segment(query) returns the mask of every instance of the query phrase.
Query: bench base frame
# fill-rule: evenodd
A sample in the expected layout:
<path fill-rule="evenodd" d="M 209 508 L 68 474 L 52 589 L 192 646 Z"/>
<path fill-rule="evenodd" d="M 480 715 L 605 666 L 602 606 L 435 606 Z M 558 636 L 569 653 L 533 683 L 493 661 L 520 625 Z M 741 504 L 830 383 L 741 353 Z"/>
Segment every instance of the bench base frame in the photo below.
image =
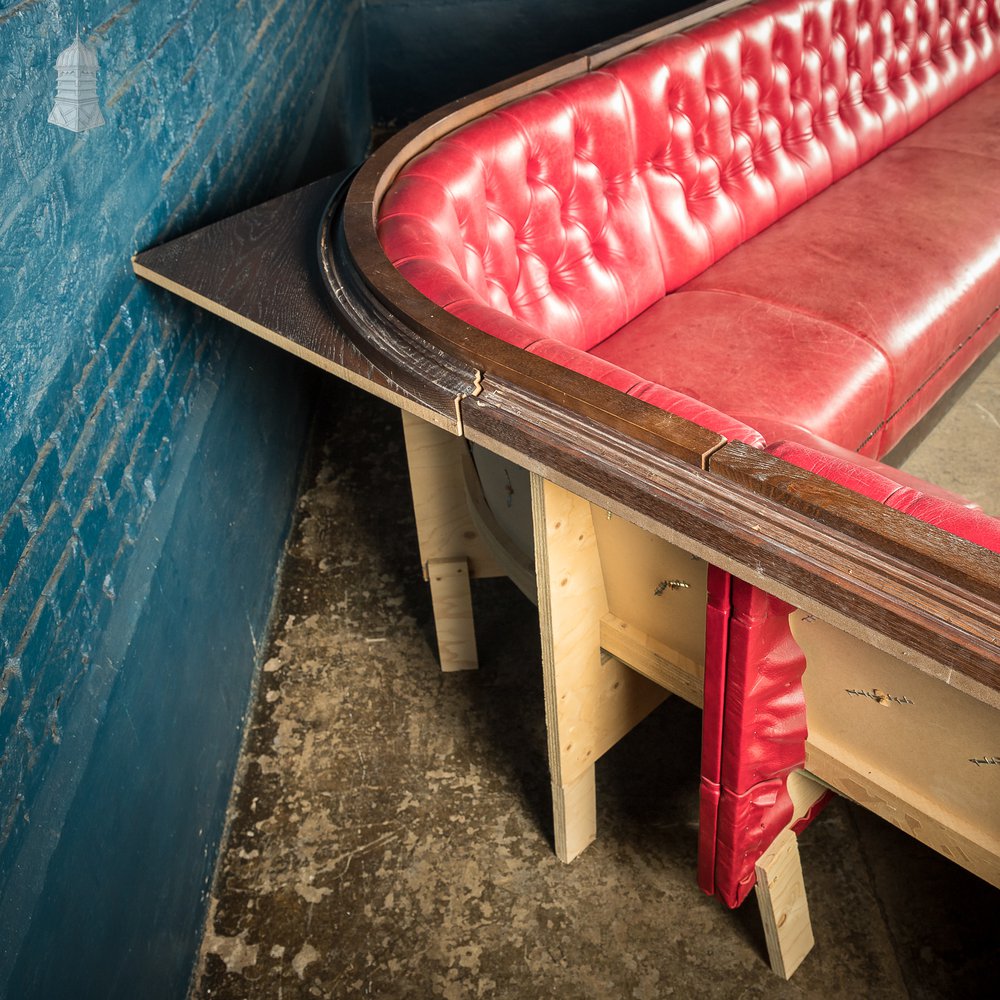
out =
<path fill-rule="evenodd" d="M 597 836 L 595 767 L 597 760 L 672 693 L 700 707 L 703 701 L 704 653 L 692 639 L 691 609 L 668 600 L 672 585 L 689 604 L 691 582 L 703 580 L 703 570 L 688 562 L 694 558 L 666 540 L 626 521 L 607 527 L 613 515 L 536 473 L 530 474 L 535 550 L 534 571 L 489 513 L 465 440 L 404 411 L 403 421 L 422 563 L 430 587 L 443 671 L 477 667 L 470 579 L 507 575 L 538 602 L 556 855 L 566 864 L 578 857 Z M 987 816 L 982 830 L 951 823 L 927 798 L 892 781 L 882 781 L 878 770 L 826 748 L 820 715 L 818 728 L 806 747 L 808 769 L 789 775 L 788 785 L 795 815 L 756 863 L 756 896 L 764 926 L 770 963 L 775 973 L 787 980 L 812 948 L 813 939 L 795 829 L 830 787 L 855 800 L 991 882 L 1000 886 L 1000 842 Z M 850 643 L 853 658 L 885 661 L 887 654 L 825 625 L 809 649 L 817 668 L 828 672 L 841 642 Z M 817 619 L 797 613 L 807 624 Z"/>

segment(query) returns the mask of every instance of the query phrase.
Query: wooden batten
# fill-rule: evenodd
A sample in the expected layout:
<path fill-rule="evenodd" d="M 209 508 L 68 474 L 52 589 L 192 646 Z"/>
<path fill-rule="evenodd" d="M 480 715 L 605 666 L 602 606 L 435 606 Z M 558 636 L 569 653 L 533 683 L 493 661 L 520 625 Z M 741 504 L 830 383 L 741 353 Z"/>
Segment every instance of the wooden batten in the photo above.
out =
<path fill-rule="evenodd" d="M 595 762 L 664 700 L 668 692 L 601 651 L 601 619 L 609 612 L 589 503 L 533 474 L 532 497 L 548 748 L 553 789 L 557 847 L 561 860 L 568 862 L 593 839 L 596 819 L 581 803 L 592 802 L 593 796 L 580 790 L 591 787 Z"/>
<path fill-rule="evenodd" d="M 762 919 L 772 971 L 784 980 L 789 979 L 813 947 L 814 942 L 796 836 L 790 829 L 785 829 L 755 865 L 757 899 Z"/>
<path fill-rule="evenodd" d="M 704 663 L 692 660 L 611 613 L 602 617 L 600 634 L 602 648 L 608 653 L 671 693 L 700 708 L 704 701 Z"/>
<path fill-rule="evenodd" d="M 596 814 L 596 778 L 595 769 L 592 765 L 567 786 L 552 783 L 553 818 L 554 828 L 554 845 L 557 857 L 565 863 L 569 863 L 581 854 L 597 837 Z"/>
<path fill-rule="evenodd" d="M 667 693 L 614 659 L 601 656 L 600 623 L 608 610 L 601 567 L 588 503 L 552 484 L 533 476 L 533 505 L 536 539 L 536 571 L 538 576 L 544 677 L 546 685 L 546 710 L 550 733 L 549 751 L 553 777 L 561 786 L 570 784 L 664 699 Z"/>
<path fill-rule="evenodd" d="M 464 440 L 404 411 L 402 416 L 410 483 L 413 499 L 421 562 L 427 579 L 429 560 L 460 557 L 468 561 L 470 578 L 504 576 L 507 572 L 497 562 L 490 547 L 469 515 L 463 459 L 467 446 Z"/>
<path fill-rule="evenodd" d="M 428 580 L 430 585 L 441 668 L 444 673 L 477 669 L 478 663 L 469 577 L 469 564 L 465 558 L 429 559 L 427 566 Z"/>

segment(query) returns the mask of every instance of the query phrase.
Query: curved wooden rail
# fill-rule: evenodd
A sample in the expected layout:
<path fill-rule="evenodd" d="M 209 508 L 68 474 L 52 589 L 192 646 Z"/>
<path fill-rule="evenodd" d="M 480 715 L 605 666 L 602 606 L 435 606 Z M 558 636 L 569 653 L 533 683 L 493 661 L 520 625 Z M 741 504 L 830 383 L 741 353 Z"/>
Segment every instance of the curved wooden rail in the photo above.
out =
<path fill-rule="evenodd" d="M 741 0 L 707 4 L 596 49 L 562 59 L 447 106 L 397 134 L 366 162 L 351 185 L 325 252 L 334 294 L 360 299 L 383 320 L 367 347 L 394 380 L 406 382 L 411 391 L 452 391 L 460 430 L 469 438 L 619 514 L 991 704 L 1000 705 L 1000 556 L 753 450 L 727 442 L 714 433 L 496 339 L 450 315 L 410 286 L 388 261 L 377 238 L 375 222 L 381 198 L 402 166 L 441 136 L 492 109 L 597 66 L 634 48 L 740 4 Z"/>

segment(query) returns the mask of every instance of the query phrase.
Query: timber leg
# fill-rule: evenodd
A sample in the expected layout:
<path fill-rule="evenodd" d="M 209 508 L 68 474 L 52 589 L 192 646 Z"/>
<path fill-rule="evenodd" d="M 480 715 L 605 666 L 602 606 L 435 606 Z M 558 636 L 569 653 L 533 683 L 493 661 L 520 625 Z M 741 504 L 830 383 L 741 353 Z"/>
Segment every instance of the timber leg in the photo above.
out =
<path fill-rule="evenodd" d="M 462 438 L 403 410 L 403 428 L 420 553 L 425 579 L 429 582 L 442 671 L 475 670 L 478 665 L 476 650 L 470 583 L 471 578 L 503 575 L 480 532 L 470 517 L 462 464 L 466 446 Z"/>
<path fill-rule="evenodd" d="M 666 691 L 601 650 L 601 620 L 609 611 L 589 503 L 536 475 L 532 475 L 532 499 L 549 762 L 553 795 L 554 837 L 558 858 L 567 863 L 579 855 L 596 836 L 595 762 L 667 696 Z"/>
<path fill-rule="evenodd" d="M 468 559 L 463 558 L 448 559 L 430 559 L 427 565 L 439 652 L 439 658 L 442 671 L 449 672 L 477 669 L 478 665 L 469 573 Z"/>
<path fill-rule="evenodd" d="M 592 764 L 568 786 L 552 785 L 555 848 L 558 858 L 565 863 L 569 863 L 582 853 L 596 838 L 596 801 L 595 768 Z"/>
<path fill-rule="evenodd" d="M 814 943 L 796 836 L 790 828 L 786 827 L 756 864 L 756 895 L 764 927 L 770 963 L 773 971 L 783 979 L 788 980 L 811 949 Z"/>

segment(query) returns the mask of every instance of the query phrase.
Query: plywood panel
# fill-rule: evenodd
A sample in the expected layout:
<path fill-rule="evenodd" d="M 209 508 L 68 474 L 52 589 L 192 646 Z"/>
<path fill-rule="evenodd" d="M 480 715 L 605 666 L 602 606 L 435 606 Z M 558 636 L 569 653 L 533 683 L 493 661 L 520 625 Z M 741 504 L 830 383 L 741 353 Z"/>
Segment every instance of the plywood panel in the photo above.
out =
<path fill-rule="evenodd" d="M 608 610 L 589 503 L 559 487 L 533 475 L 532 486 L 547 722 L 549 729 L 549 753 L 553 779 L 558 785 L 568 786 L 667 696 L 664 690 L 611 657 L 602 657 L 600 643 L 601 620 Z"/>
<path fill-rule="evenodd" d="M 824 747 L 829 753 L 864 762 L 904 800 L 908 791 L 934 803 L 934 813 L 1000 835 L 1000 766 L 989 762 L 1000 757 L 1000 711 L 812 616 L 799 611 L 791 616 L 792 633 L 808 658 L 803 680 L 810 742 Z"/>
<path fill-rule="evenodd" d="M 482 448 L 476 448 L 475 460 L 471 449 L 463 452 L 462 461 L 468 513 L 477 531 L 487 543 L 495 561 L 528 599 L 537 604 L 537 586 L 534 570 L 530 477 L 526 471 L 504 461 Z"/>
<path fill-rule="evenodd" d="M 610 516 L 607 511 L 595 506 L 592 510 L 594 531 L 599 551 L 610 612 L 656 642 L 678 653 L 687 661 L 704 665 L 708 564 L 677 546 L 652 534 L 620 517 Z"/>
<path fill-rule="evenodd" d="M 463 439 L 403 410 L 402 419 L 421 560 L 426 578 L 428 561 L 435 559 L 463 557 L 468 560 L 471 578 L 505 575 L 469 514 L 462 463 L 466 444 Z"/>

